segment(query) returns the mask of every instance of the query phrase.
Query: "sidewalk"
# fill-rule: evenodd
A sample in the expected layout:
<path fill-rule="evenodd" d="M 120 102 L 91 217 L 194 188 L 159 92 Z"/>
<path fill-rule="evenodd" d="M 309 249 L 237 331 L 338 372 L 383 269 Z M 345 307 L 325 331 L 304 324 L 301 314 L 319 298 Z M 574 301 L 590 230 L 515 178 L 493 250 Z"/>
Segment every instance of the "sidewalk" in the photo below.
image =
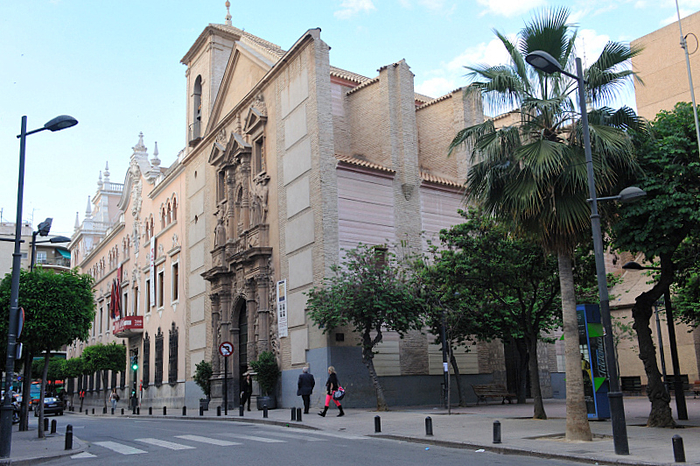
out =
<path fill-rule="evenodd" d="M 269 411 L 267 420 L 260 411 L 245 412 L 244 417 L 238 417 L 238 410 L 230 410 L 227 416 L 216 417 L 216 410 L 207 411 L 203 418 L 193 411 L 184 416 L 174 412 L 166 417 L 175 421 L 181 419 L 207 419 L 211 421 L 261 423 L 342 433 L 349 436 L 371 436 L 423 443 L 428 448 L 432 445 L 491 451 L 507 454 L 527 455 L 580 461 L 592 464 L 623 464 L 634 465 L 675 464 L 671 437 L 679 434 L 683 439 L 687 464 L 700 464 L 700 400 L 686 397 L 690 420 L 678 422 L 684 428 L 666 429 L 644 427 L 651 406 L 646 397 L 628 397 L 624 399 L 630 456 L 615 455 L 610 421 L 593 421 L 589 424 L 594 435 L 594 441 L 572 443 L 564 441 L 565 423 L 565 400 L 545 400 L 545 407 L 549 420 L 532 420 L 533 406 L 531 402 L 525 405 L 493 403 L 463 408 L 453 408 L 451 416 L 443 409 L 424 407 L 394 408 L 390 411 L 380 413 L 367 409 L 346 409 L 346 416 L 338 419 L 336 409 L 332 407 L 325 418 L 316 415 L 317 409 L 304 416 L 301 422 L 291 420 L 291 409 L 283 408 Z M 77 454 L 86 449 L 86 445 L 74 436 L 73 450 L 65 451 L 63 431 L 75 413 L 67 413 L 59 422 L 59 434 L 50 435 L 44 440 L 37 439 L 36 430 L 24 432 L 13 431 L 11 464 L 35 464 L 41 460 Z M 495 420 L 500 421 L 502 444 L 493 444 L 493 425 Z M 431 417 L 433 436 L 426 435 L 426 417 Z M 375 433 L 375 416 L 380 416 L 381 432 Z M 675 399 L 671 404 L 675 416 Z M 143 410 L 139 417 L 149 416 Z"/>

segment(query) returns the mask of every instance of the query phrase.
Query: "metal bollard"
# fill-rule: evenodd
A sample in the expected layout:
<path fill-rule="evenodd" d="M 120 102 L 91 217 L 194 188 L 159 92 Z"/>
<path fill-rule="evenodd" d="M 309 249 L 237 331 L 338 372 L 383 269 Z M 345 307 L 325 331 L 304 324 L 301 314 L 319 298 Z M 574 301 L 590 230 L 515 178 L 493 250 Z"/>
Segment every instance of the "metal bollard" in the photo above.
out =
<path fill-rule="evenodd" d="M 89 414 L 89 410 L 87 408 L 85 411 L 86 416 L 87 415 Z"/>
<path fill-rule="evenodd" d="M 292 407 L 291 410 L 291 421 L 296 421 L 296 412 L 297 412 L 295 407 Z"/>
<path fill-rule="evenodd" d="M 111 408 L 111 415 L 114 415 L 115 413 L 115 409 L 113 408 Z"/>
<path fill-rule="evenodd" d="M 217 406 L 217 416 L 221 416 L 221 406 Z"/>
<path fill-rule="evenodd" d="M 239 404 L 239 416 L 241 417 L 245 416 L 244 415 L 245 408 L 243 404 L 242 403 L 240 406 Z"/>
<path fill-rule="evenodd" d="M 296 413 L 296 417 L 298 422 L 301 422 L 302 420 L 302 410 L 301 408 L 297 408 Z"/>
<path fill-rule="evenodd" d="M 51 428 L 50 432 L 51 434 L 55 434 L 57 429 L 57 422 L 55 419 L 51 421 Z"/>
<path fill-rule="evenodd" d="M 166 416 L 167 414 L 167 407 L 165 406 L 163 406 L 163 415 Z"/>
<path fill-rule="evenodd" d="M 152 407 L 149 407 L 149 415 L 152 415 Z"/>
<path fill-rule="evenodd" d="M 264 404 L 263 407 L 263 418 L 268 418 L 268 409 L 267 404 Z"/>
<path fill-rule="evenodd" d="M 374 423 L 375 433 L 380 433 L 381 431 L 381 419 L 379 415 L 376 415 L 374 418 Z"/>
<path fill-rule="evenodd" d="M 124 415 L 124 408 L 121 408 L 121 415 Z"/>
<path fill-rule="evenodd" d="M 185 416 L 186 416 L 187 411 L 187 407 L 185 406 L 183 406 L 182 411 L 182 415 Z"/>
<path fill-rule="evenodd" d="M 674 435 L 672 438 L 672 442 L 675 462 L 686 462 L 683 440 L 680 435 Z"/>
<path fill-rule="evenodd" d="M 500 444 L 501 442 L 501 423 L 497 420 L 495 420 L 493 424 L 493 443 L 496 444 Z"/>
<path fill-rule="evenodd" d="M 107 414 L 107 407 L 103 407 L 103 414 Z"/>
<path fill-rule="evenodd" d="M 68 424 L 66 427 L 65 440 L 65 450 L 70 450 L 72 449 L 73 437 L 73 429 L 72 425 Z"/>
<path fill-rule="evenodd" d="M 428 416 L 427 418 L 426 416 L 425 422 L 426 436 L 433 436 L 433 431 L 432 420 L 430 416 Z"/>
<path fill-rule="evenodd" d="M 136 414 L 139 415 L 140 415 L 140 407 L 137 407 L 136 410 Z"/>
<path fill-rule="evenodd" d="M 92 413 L 94 416 L 95 412 L 95 408 L 92 408 Z"/>
<path fill-rule="evenodd" d="M 201 416 L 203 416 L 204 412 L 204 410 L 203 406 L 200 405 L 199 414 Z"/>
<path fill-rule="evenodd" d="M 44 420 L 44 429 L 43 427 L 44 432 L 48 431 L 49 429 L 49 421 L 46 417 Z"/>

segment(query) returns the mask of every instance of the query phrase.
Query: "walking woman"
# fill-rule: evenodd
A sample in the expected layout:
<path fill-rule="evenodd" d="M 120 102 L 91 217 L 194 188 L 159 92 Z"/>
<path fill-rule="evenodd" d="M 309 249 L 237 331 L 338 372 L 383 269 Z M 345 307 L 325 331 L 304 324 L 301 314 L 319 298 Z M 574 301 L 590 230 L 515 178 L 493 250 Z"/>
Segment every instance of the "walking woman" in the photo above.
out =
<path fill-rule="evenodd" d="M 317 414 L 324 418 L 328 410 L 331 399 L 335 403 L 339 410 L 338 417 L 344 416 L 344 412 L 340 402 L 333 397 L 333 395 L 337 389 L 338 391 L 339 385 L 337 375 L 333 366 L 328 366 L 328 373 L 329 375 L 326 384 L 327 393 L 325 401 L 325 406 L 323 410 Z"/>

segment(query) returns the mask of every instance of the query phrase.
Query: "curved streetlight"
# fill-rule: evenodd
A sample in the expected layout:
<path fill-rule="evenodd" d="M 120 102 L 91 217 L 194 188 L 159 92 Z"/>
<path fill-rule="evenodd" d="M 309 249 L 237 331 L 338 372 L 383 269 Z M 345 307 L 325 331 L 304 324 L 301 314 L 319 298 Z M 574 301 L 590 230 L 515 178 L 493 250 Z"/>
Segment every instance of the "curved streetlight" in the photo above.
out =
<path fill-rule="evenodd" d="M 43 127 L 27 132 L 27 117 L 23 116 L 21 120 L 21 133 L 16 137 L 20 139 L 19 170 L 17 204 L 11 288 L 6 360 L 5 368 L 6 376 L 4 388 L 5 394 L 0 411 L 0 458 L 9 458 L 11 453 L 12 415 L 13 410 L 11 389 L 16 355 L 17 337 L 19 329 L 19 308 L 18 303 L 21 260 L 20 244 L 21 240 L 22 213 L 24 182 L 26 136 L 42 131 L 47 130 L 54 132 L 74 126 L 79 122 L 69 115 L 60 115 L 47 122 Z"/>
<path fill-rule="evenodd" d="M 666 314 L 669 339 L 669 347 L 671 355 L 674 377 L 673 382 L 676 402 L 677 416 L 679 420 L 688 420 L 688 414 L 683 385 L 680 375 L 681 375 L 675 330 L 675 323 L 670 294 L 670 289 L 667 288 L 664 292 L 664 303 Z M 661 267 L 649 266 L 645 266 L 633 261 L 624 264 L 621 268 L 629 270 L 661 270 Z M 659 338 L 661 341 L 661 334 L 658 321 L 658 311 L 656 314 Z M 660 355 L 663 362 L 663 345 L 660 343 Z M 665 379 L 664 382 L 669 386 Z"/>
<path fill-rule="evenodd" d="M 622 392 L 618 375 L 607 285 L 604 257 L 604 247 L 598 210 L 594 176 L 588 119 L 585 97 L 585 82 L 581 59 L 577 57 L 576 62 L 577 75 L 572 74 L 564 70 L 559 62 L 551 55 L 544 51 L 534 51 L 527 55 L 525 61 L 536 69 L 546 74 L 561 73 L 576 80 L 578 89 L 585 157 L 587 168 L 589 195 L 589 200 L 591 208 L 591 221 L 598 288 L 599 290 L 601 318 L 604 330 L 604 341 L 606 362 L 608 369 L 610 390 L 608 394 L 611 416 L 614 446 L 616 454 L 623 455 L 629 455 L 629 449 Z M 614 197 L 610 199 L 623 199 Z"/>

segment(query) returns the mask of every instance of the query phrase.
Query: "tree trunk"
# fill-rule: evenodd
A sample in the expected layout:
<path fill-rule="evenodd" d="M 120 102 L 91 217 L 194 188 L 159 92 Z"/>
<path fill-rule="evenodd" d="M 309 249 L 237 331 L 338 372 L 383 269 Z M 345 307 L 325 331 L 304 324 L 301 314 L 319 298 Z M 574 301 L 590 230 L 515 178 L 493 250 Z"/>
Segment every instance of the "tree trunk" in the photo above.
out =
<path fill-rule="evenodd" d="M 660 281 L 650 290 L 637 297 L 632 312 L 634 320 L 634 327 L 637 333 L 639 348 L 639 358 L 642 360 L 647 378 L 647 394 L 651 404 L 651 411 L 648 418 L 647 427 L 676 427 L 669 404 L 670 396 L 663 383 L 657 364 L 655 347 L 649 323 L 652 316 L 652 304 L 663 294 L 664 284 Z"/>
<path fill-rule="evenodd" d="M 458 396 L 458 403 L 460 407 L 466 406 L 466 400 L 464 399 L 461 387 L 460 374 L 456 359 L 453 350 L 450 346 L 449 350 L 450 360 L 453 370 L 455 378 L 457 388 Z"/>
<path fill-rule="evenodd" d="M 532 395 L 534 399 L 534 419 L 547 419 L 543 403 L 539 374 L 539 369 L 537 351 L 538 342 L 536 337 L 528 339 L 528 356 Z"/>
<path fill-rule="evenodd" d="M 29 415 L 29 409 L 31 393 L 31 384 L 32 380 L 31 373 L 31 367 L 33 359 L 33 355 L 30 351 L 26 351 L 24 357 L 23 381 L 22 390 L 22 398 L 21 413 L 19 431 L 28 431 Z"/>
<path fill-rule="evenodd" d="M 48 372 L 50 354 L 50 350 L 48 348 L 45 353 L 44 360 L 44 366 L 42 376 L 40 395 L 40 399 L 38 405 L 35 409 L 39 410 L 38 413 L 38 438 L 45 438 L 44 428 L 44 403 L 46 387 L 46 383 Z"/>
<path fill-rule="evenodd" d="M 108 387 L 108 381 L 109 371 L 107 370 L 103 370 L 102 372 L 104 392 L 103 399 L 104 397 L 104 408 L 107 408 L 107 405 L 108 395 L 110 392 L 107 387 Z"/>
<path fill-rule="evenodd" d="M 558 253 L 558 263 L 562 303 L 562 317 L 565 348 L 566 392 L 566 441 L 592 441 L 592 436 L 588 420 L 587 411 L 585 402 L 578 328 L 578 321 L 576 311 L 576 303 L 572 265 L 571 254 Z"/>
<path fill-rule="evenodd" d="M 380 334 L 373 342 L 368 331 L 363 336 L 363 343 L 362 358 L 363 362 L 367 368 L 375 390 L 377 401 L 377 411 L 387 411 L 388 409 L 384 394 L 373 364 L 373 359 L 374 355 L 373 350 L 373 343 L 375 344 L 382 340 Z"/>

